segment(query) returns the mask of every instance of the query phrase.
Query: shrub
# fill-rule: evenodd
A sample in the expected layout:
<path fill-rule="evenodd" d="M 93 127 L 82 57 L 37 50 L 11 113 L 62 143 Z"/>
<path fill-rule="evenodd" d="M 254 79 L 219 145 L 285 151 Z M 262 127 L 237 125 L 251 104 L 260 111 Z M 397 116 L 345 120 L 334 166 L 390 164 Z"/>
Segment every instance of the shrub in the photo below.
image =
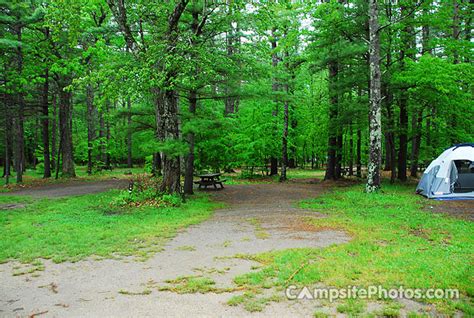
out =
<path fill-rule="evenodd" d="M 146 175 L 139 175 L 131 180 L 128 190 L 121 191 L 110 205 L 122 207 L 137 207 L 144 206 L 167 207 L 171 206 L 175 207 L 180 205 L 182 201 L 181 197 L 178 195 L 162 193 L 159 190 L 160 178 L 150 177 Z"/>

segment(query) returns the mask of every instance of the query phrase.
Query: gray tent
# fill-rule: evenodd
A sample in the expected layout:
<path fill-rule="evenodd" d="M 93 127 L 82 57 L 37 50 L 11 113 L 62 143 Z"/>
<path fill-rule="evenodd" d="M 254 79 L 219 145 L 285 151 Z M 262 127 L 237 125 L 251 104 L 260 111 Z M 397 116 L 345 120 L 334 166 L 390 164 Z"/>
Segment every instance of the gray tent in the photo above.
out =
<path fill-rule="evenodd" d="M 416 189 L 417 193 L 421 194 L 429 198 L 453 200 L 458 199 L 474 199 L 474 143 L 467 143 L 454 146 L 446 150 L 427 167 Z"/>

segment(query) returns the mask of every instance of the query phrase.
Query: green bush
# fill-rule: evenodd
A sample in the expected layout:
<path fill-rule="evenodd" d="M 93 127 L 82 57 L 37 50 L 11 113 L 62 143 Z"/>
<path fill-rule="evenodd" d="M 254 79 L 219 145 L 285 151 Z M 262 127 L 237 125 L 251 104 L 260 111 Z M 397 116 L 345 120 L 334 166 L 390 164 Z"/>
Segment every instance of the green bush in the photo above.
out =
<path fill-rule="evenodd" d="M 128 190 L 120 191 L 118 195 L 113 199 L 111 205 L 121 207 L 155 206 L 158 207 L 169 207 L 171 206 L 176 207 L 182 204 L 182 198 L 176 194 L 167 194 L 159 191 L 160 180 L 159 178 L 151 177 L 144 175 L 139 175 L 132 180 Z"/>

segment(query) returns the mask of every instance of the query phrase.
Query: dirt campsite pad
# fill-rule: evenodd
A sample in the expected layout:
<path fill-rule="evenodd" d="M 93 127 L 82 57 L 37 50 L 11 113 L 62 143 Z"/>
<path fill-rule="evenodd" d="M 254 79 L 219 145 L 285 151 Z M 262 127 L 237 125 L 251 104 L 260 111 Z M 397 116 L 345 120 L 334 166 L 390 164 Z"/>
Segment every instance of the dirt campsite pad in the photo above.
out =
<path fill-rule="evenodd" d="M 214 194 L 216 200 L 224 202 L 227 208 L 219 210 L 207 221 L 183 231 L 167 244 L 164 250 L 143 263 L 131 258 L 98 261 L 92 260 L 57 264 L 44 260 L 44 271 L 18 276 L 11 275 L 15 267 L 23 266 L 12 262 L 0 265 L 0 277 L 2 284 L 0 291 L 0 316 L 27 316 L 31 315 L 76 317 L 86 315 L 91 317 L 102 316 L 126 317 L 131 316 L 186 316 L 191 313 L 195 316 L 245 316 L 250 314 L 241 307 L 231 307 L 225 303 L 234 295 L 238 295 L 242 292 L 236 289 L 232 279 L 238 275 L 255 270 L 261 265 L 251 260 L 233 257 L 239 254 L 254 254 L 267 251 L 301 247 L 321 247 L 348 242 L 350 238 L 344 232 L 327 229 L 315 229 L 305 223 L 303 219 L 324 217 L 317 213 L 296 208 L 296 203 L 300 200 L 317 196 L 324 190 L 321 185 L 297 183 L 293 184 L 272 184 L 234 185 Z M 315 309 L 310 306 L 297 306 L 295 302 L 282 301 L 270 304 L 262 312 L 251 314 L 255 316 L 278 316 L 311 315 Z M 191 283 L 191 290 L 179 289 L 179 282 L 187 280 L 208 281 L 210 294 L 193 293 Z M 38 189 L 36 194 L 44 193 Z"/>
<path fill-rule="evenodd" d="M 50 184 L 37 187 L 22 188 L 13 190 L 14 191 L 0 193 L 0 195 L 15 196 L 30 196 L 36 198 L 46 197 L 53 198 L 99 193 L 114 189 L 123 189 L 127 187 L 129 183 L 129 180 L 119 179 L 110 179 L 112 180 L 94 181 L 72 181 L 65 183 Z"/>

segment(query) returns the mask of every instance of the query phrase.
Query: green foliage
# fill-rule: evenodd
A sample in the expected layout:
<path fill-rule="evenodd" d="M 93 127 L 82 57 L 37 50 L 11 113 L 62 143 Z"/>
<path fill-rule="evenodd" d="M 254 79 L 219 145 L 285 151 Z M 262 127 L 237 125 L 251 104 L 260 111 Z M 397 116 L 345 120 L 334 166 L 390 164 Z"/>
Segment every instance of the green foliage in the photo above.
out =
<path fill-rule="evenodd" d="M 130 181 L 130 185 L 128 190 L 123 190 L 112 200 L 111 205 L 113 207 L 130 207 L 151 206 L 159 208 L 168 207 L 177 207 L 181 205 L 183 199 L 177 194 L 171 194 L 161 193 L 159 190 L 160 180 L 158 178 L 150 177 L 146 175 L 139 175 Z"/>

